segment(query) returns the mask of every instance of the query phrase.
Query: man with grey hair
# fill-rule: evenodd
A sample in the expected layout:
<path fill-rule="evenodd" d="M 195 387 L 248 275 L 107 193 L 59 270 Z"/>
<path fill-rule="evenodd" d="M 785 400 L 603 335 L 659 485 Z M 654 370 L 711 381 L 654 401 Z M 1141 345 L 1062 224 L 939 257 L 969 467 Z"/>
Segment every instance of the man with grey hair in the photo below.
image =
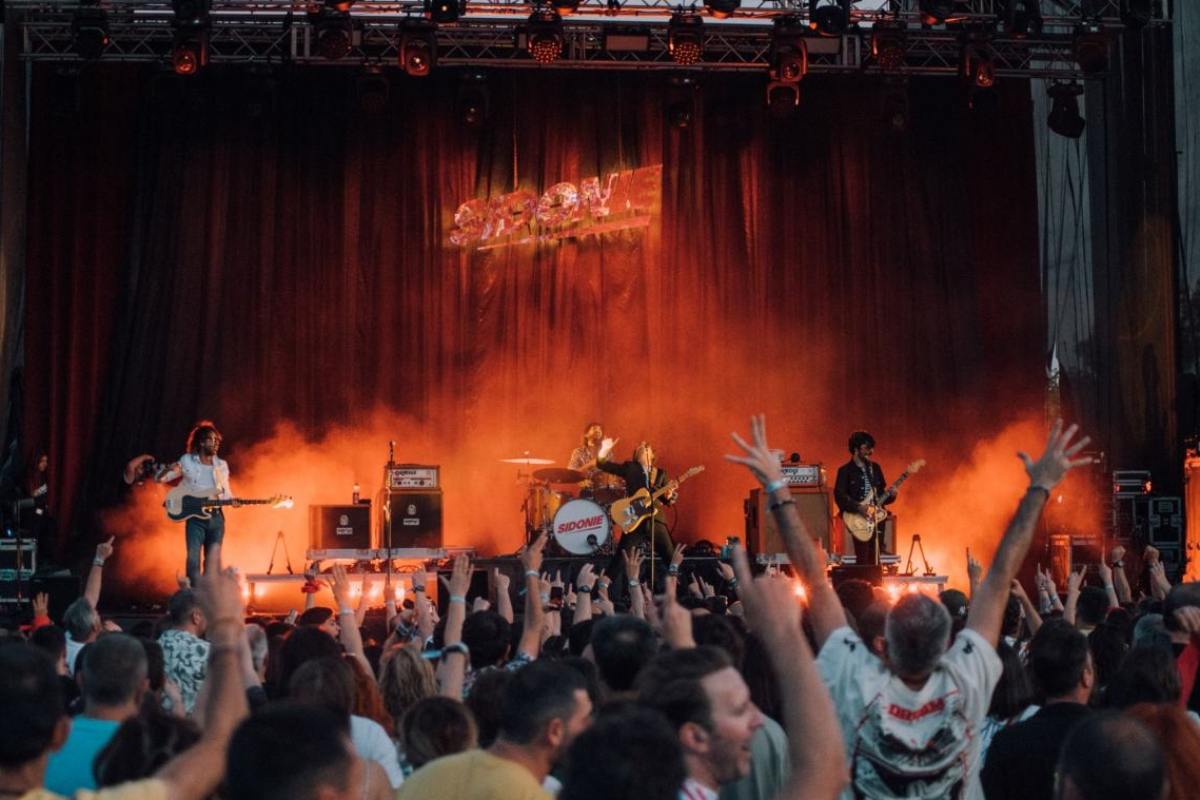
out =
<path fill-rule="evenodd" d="M 965 627 L 950 647 L 951 619 L 939 601 L 922 594 L 907 594 L 890 610 L 885 623 L 882 657 L 877 657 L 848 625 L 844 609 L 825 576 L 825 559 L 802 522 L 778 461 L 766 441 L 764 418 L 752 419 L 752 443 L 734 437 L 747 455 L 728 458 L 749 467 L 763 486 L 794 567 L 807 586 L 812 624 L 819 649 L 818 664 L 839 716 L 850 769 L 850 785 L 845 797 L 983 798 L 979 780 L 978 733 L 1003 667 L 995 651 L 1011 584 L 1031 542 L 1035 526 L 1052 488 L 1074 467 L 1090 463 L 1090 458 L 1077 456 L 1089 439 L 1071 442 L 1078 428 L 1055 422 L 1043 453 L 1038 460 L 1019 454 L 1031 482 L 999 544 L 992 567 L 971 602 Z"/>
<path fill-rule="evenodd" d="M 98 612 L 104 564 L 114 551 L 113 537 L 106 541 L 98 543 L 83 595 L 70 604 L 64 612 L 63 626 L 68 632 L 66 656 L 68 673 L 74 675 L 77 656 L 85 645 L 94 641 L 102 629 L 102 622 Z"/>
<path fill-rule="evenodd" d="M 183 589 L 173 594 L 168 603 L 168 617 L 172 627 L 162 633 L 158 639 L 163 650 L 165 674 L 179 687 L 186 713 L 190 715 L 194 708 L 198 692 L 206 677 L 209 652 L 209 644 L 201 638 L 205 633 L 207 621 L 192 589 Z"/>
<path fill-rule="evenodd" d="M 148 665 L 145 649 L 138 639 L 124 634 L 116 633 L 102 636 L 89 646 L 82 663 L 84 712 L 73 720 L 69 735 L 63 747 L 50 756 L 45 776 L 46 789 L 70 798 L 78 789 L 96 789 L 96 783 L 92 768 L 96 755 L 107 745 L 123 721 L 137 715 L 143 698 L 149 688 Z"/>

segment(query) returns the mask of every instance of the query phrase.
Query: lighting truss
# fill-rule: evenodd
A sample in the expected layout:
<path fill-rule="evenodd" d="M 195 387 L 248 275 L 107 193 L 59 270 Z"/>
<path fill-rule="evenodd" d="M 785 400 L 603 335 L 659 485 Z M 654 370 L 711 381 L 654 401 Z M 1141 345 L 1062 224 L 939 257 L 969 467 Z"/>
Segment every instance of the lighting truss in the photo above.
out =
<path fill-rule="evenodd" d="M 1006 36 L 997 20 L 1007 0 L 971 0 L 961 5 L 962 26 L 921 26 L 917 0 L 872 0 L 854 5 L 851 28 L 844 37 L 809 39 L 809 73 L 868 73 L 879 70 L 870 57 L 870 33 L 874 22 L 886 19 L 904 25 L 906 52 L 901 74 L 958 74 L 965 28 L 987 35 L 999 77 L 1081 78 L 1072 54 L 1073 31 L 1080 18 L 1080 2 L 1041 0 L 1042 32 L 1022 39 Z M 301 64 L 344 66 L 398 63 L 402 20 L 423 15 L 424 0 L 355 3 L 350 11 L 354 27 L 352 52 L 333 62 L 320 57 L 307 4 L 258 0 L 212 0 L 208 65 Z M 562 55 L 554 69 L 678 70 L 667 49 L 667 23 L 679 0 L 626 0 L 612 9 L 613 0 L 580 0 L 578 12 L 564 19 Z M 465 13 L 454 23 L 437 26 L 437 66 L 540 67 L 518 43 L 518 31 L 535 4 L 510 0 L 467 0 Z M 690 69 L 766 72 L 769 67 L 773 18 L 789 13 L 807 21 L 807 0 L 744 0 L 737 13 L 728 20 L 705 18 L 703 60 Z M 110 0 L 101 6 L 107 11 L 110 39 L 102 61 L 169 62 L 174 36 L 170 1 Z M 7 18 L 23 30 L 21 56 L 30 61 L 79 62 L 72 46 L 72 19 L 81 3 L 49 0 L 6 0 Z M 630 32 L 644 35 L 645 49 L 606 48 L 609 35 Z M 1114 33 L 1122 29 L 1119 0 L 1104 2 L 1100 24 Z M 1150 24 L 1170 24 L 1164 9 Z"/>

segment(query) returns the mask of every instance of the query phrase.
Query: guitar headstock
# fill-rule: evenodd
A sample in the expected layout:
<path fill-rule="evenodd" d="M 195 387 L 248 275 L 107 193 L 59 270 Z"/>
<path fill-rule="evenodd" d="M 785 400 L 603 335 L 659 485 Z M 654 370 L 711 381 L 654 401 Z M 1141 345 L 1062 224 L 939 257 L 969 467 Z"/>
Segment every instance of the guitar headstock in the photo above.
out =
<path fill-rule="evenodd" d="M 294 507 L 294 502 L 293 497 L 281 495 L 274 495 L 269 502 L 272 509 L 290 509 Z"/>
<path fill-rule="evenodd" d="M 909 464 L 905 471 L 909 474 L 914 474 L 920 471 L 928 462 L 924 459 L 918 459 Z"/>

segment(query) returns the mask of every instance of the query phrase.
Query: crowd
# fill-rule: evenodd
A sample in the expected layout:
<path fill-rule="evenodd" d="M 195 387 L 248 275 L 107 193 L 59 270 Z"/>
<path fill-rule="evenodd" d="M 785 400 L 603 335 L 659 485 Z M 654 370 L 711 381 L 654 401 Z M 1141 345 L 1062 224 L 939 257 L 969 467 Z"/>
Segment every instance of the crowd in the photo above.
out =
<path fill-rule="evenodd" d="M 1021 456 L 1030 480 L 987 570 L 968 555 L 969 592 L 905 593 L 895 602 L 863 582 L 828 583 L 825 552 L 806 533 L 766 438 L 765 421 L 755 418 L 735 457 L 761 483 L 788 549 L 794 577 L 753 569 L 740 548 L 711 575 L 686 574 L 681 547 L 652 580 L 639 552 L 629 552 L 620 586 L 585 565 L 572 577 L 544 572 L 541 539 L 522 549 L 519 586 L 494 571 L 489 597 L 472 596 L 471 565 L 464 556 L 454 562 L 440 619 L 421 571 L 411 575 L 410 602 L 387 601 L 385 641 L 364 634 L 365 603 L 353 603 L 352 578 L 336 566 L 329 575 L 336 608 L 309 607 L 285 620 L 247 617 L 237 573 L 229 569 L 181 583 L 160 623 L 122 632 L 97 613 L 104 567 L 115 543 L 100 544 L 84 594 L 53 622 L 39 597 L 32 625 L 0 638 L 0 797 L 40 800 L 57 796 L 111 800 L 366 800 L 533 800 L 556 796 L 562 800 L 757 800 L 769 798 L 1186 798 L 1200 782 L 1200 583 L 1171 586 L 1151 550 L 1148 590 L 1136 597 L 1118 548 L 1094 577 L 1077 570 L 1060 595 L 1050 576 L 1039 569 L 1033 598 L 1016 579 L 1049 493 L 1068 471 L 1086 462 L 1074 427 L 1055 426 L 1040 457 Z"/>

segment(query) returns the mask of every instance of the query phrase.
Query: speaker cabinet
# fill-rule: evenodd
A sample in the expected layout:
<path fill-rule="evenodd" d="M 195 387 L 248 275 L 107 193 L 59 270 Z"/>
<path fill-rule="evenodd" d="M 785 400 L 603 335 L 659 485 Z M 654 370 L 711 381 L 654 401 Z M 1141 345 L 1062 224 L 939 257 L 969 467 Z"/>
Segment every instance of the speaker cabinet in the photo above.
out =
<path fill-rule="evenodd" d="M 371 547 L 371 508 L 369 504 L 358 505 L 309 505 L 309 548 L 316 550 L 347 549 L 367 549 Z"/>
<path fill-rule="evenodd" d="M 443 540 L 443 498 L 441 489 L 381 491 L 378 514 L 380 525 L 380 547 L 388 547 L 388 509 L 391 515 L 391 548 L 441 548 Z"/>
<path fill-rule="evenodd" d="M 773 515 L 767 508 L 767 496 L 759 489 L 754 489 L 745 503 L 746 519 L 746 540 L 749 551 L 754 554 L 773 554 L 786 553 L 787 549 L 779 532 Z M 830 543 L 832 514 L 830 496 L 826 491 L 807 491 L 792 489 L 792 495 L 798 512 L 810 535 L 828 551 Z"/>

